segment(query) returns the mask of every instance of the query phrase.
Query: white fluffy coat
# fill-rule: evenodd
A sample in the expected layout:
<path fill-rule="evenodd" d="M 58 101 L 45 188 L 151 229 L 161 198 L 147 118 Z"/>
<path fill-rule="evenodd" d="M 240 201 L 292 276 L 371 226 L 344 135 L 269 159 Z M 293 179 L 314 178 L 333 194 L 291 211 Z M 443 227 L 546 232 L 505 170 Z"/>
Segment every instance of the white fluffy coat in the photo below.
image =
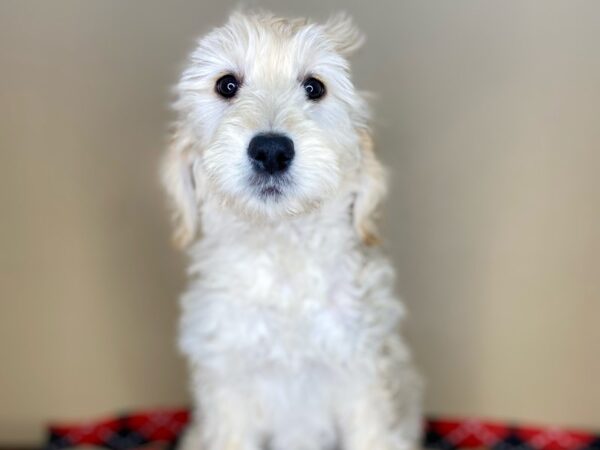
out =
<path fill-rule="evenodd" d="M 174 203 L 178 242 L 189 247 L 191 283 L 183 297 L 179 346 L 190 362 L 195 407 L 193 424 L 183 440 L 184 450 L 395 450 L 416 448 L 420 434 L 420 383 L 398 329 L 404 310 L 393 291 L 393 269 L 377 248 L 372 216 L 385 190 L 384 173 L 372 150 L 366 104 L 351 82 L 346 57 L 362 43 L 362 37 L 345 16 L 338 16 L 322 25 L 303 20 L 278 19 L 268 14 L 236 14 L 227 23 L 200 40 L 177 87 L 178 100 L 175 105 L 179 117 L 164 165 L 164 183 Z M 280 132 L 292 138 L 297 152 L 280 196 L 262 197 L 253 183 L 246 149 L 251 138 L 259 132 Z M 228 72 L 240 78 L 241 87 L 234 99 L 226 100 L 215 94 L 215 81 Z M 320 78 L 328 89 L 325 97 L 316 103 L 307 99 L 301 83 L 308 75 Z"/>

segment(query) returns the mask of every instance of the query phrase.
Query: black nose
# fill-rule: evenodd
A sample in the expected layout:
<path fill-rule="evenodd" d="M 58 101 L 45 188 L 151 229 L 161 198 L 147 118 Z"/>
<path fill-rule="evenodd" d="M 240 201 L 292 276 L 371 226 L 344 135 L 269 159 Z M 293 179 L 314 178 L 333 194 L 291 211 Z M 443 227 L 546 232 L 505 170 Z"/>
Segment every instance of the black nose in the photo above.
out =
<path fill-rule="evenodd" d="M 248 153 L 254 169 L 258 172 L 267 173 L 273 175 L 285 172 L 291 164 L 295 154 L 293 141 L 286 136 L 278 134 L 259 134 L 252 138 L 248 147 Z"/>

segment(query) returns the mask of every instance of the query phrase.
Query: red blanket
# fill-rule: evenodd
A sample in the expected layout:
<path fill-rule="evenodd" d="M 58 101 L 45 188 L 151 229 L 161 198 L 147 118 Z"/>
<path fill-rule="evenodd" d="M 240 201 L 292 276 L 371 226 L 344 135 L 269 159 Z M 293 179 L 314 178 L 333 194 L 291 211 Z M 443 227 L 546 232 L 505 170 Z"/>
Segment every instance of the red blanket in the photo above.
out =
<path fill-rule="evenodd" d="M 498 450 L 600 450 L 600 436 L 589 432 L 556 428 L 524 426 L 476 420 L 458 420 L 442 418 L 430 418 L 425 422 L 424 447 L 444 450 L 480 448 Z M 86 445 L 97 446 L 115 450 L 130 450 L 142 447 L 150 447 L 160 449 L 169 449 L 174 447 L 189 418 L 189 412 L 184 409 L 139 412 L 90 423 L 78 424 L 58 424 L 50 426 L 46 450 L 57 450 Z"/>

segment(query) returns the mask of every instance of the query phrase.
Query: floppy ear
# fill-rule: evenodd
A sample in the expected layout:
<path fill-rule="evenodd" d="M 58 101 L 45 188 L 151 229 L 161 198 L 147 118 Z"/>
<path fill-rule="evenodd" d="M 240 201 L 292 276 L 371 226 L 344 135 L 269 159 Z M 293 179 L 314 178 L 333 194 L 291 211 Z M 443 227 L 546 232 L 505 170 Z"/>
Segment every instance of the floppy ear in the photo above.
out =
<path fill-rule="evenodd" d="M 345 56 L 350 55 L 362 46 L 365 40 L 364 36 L 355 26 L 351 18 L 345 13 L 338 13 L 328 19 L 324 26 L 325 32 L 334 45 L 337 52 Z"/>
<path fill-rule="evenodd" d="M 197 155 L 194 151 L 194 137 L 180 127 L 176 126 L 169 148 L 162 164 L 162 178 L 163 184 L 171 200 L 175 226 L 174 241 L 180 248 L 188 245 L 196 235 L 198 230 L 198 215 L 199 201 L 198 188 L 195 178 L 194 165 Z"/>
<path fill-rule="evenodd" d="M 379 205 L 386 193 L 386 174 L 382 166 L 375 156 L 372 139 L 368 130 L 360 130 L 361 164 L 359 171 L 358 188 L 356 194 L 356 198 L 353 207 L 353 220 L 355 228 L 362 240 L 367 245 L 374 245 L 379 243 L 379 239 L 375 222 L 377 210 Z"/>

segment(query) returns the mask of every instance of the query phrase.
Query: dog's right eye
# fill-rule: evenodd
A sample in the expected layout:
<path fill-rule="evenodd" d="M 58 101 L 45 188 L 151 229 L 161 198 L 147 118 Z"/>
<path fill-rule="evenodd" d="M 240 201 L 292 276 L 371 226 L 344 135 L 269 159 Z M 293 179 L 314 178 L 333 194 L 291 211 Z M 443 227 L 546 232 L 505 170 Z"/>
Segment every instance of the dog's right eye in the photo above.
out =
<path fill-rule="evenodd" d="M 325 85 L 319 80 L 313 77 L 309 77 L 304 81 L 303 86 L 306 93 L 307 98 L 314 101 L 318 100 L 325 95 L 326 91 Z"/>
<path fill-rule="evenodd" d="M 227 74 L 217 80 L 215 87 L 217 93 L 224 98 L 228 99 L 233 97 L 237 93 L 239 86 L 239 82 L 235 76 L 230 74 Z"/>

